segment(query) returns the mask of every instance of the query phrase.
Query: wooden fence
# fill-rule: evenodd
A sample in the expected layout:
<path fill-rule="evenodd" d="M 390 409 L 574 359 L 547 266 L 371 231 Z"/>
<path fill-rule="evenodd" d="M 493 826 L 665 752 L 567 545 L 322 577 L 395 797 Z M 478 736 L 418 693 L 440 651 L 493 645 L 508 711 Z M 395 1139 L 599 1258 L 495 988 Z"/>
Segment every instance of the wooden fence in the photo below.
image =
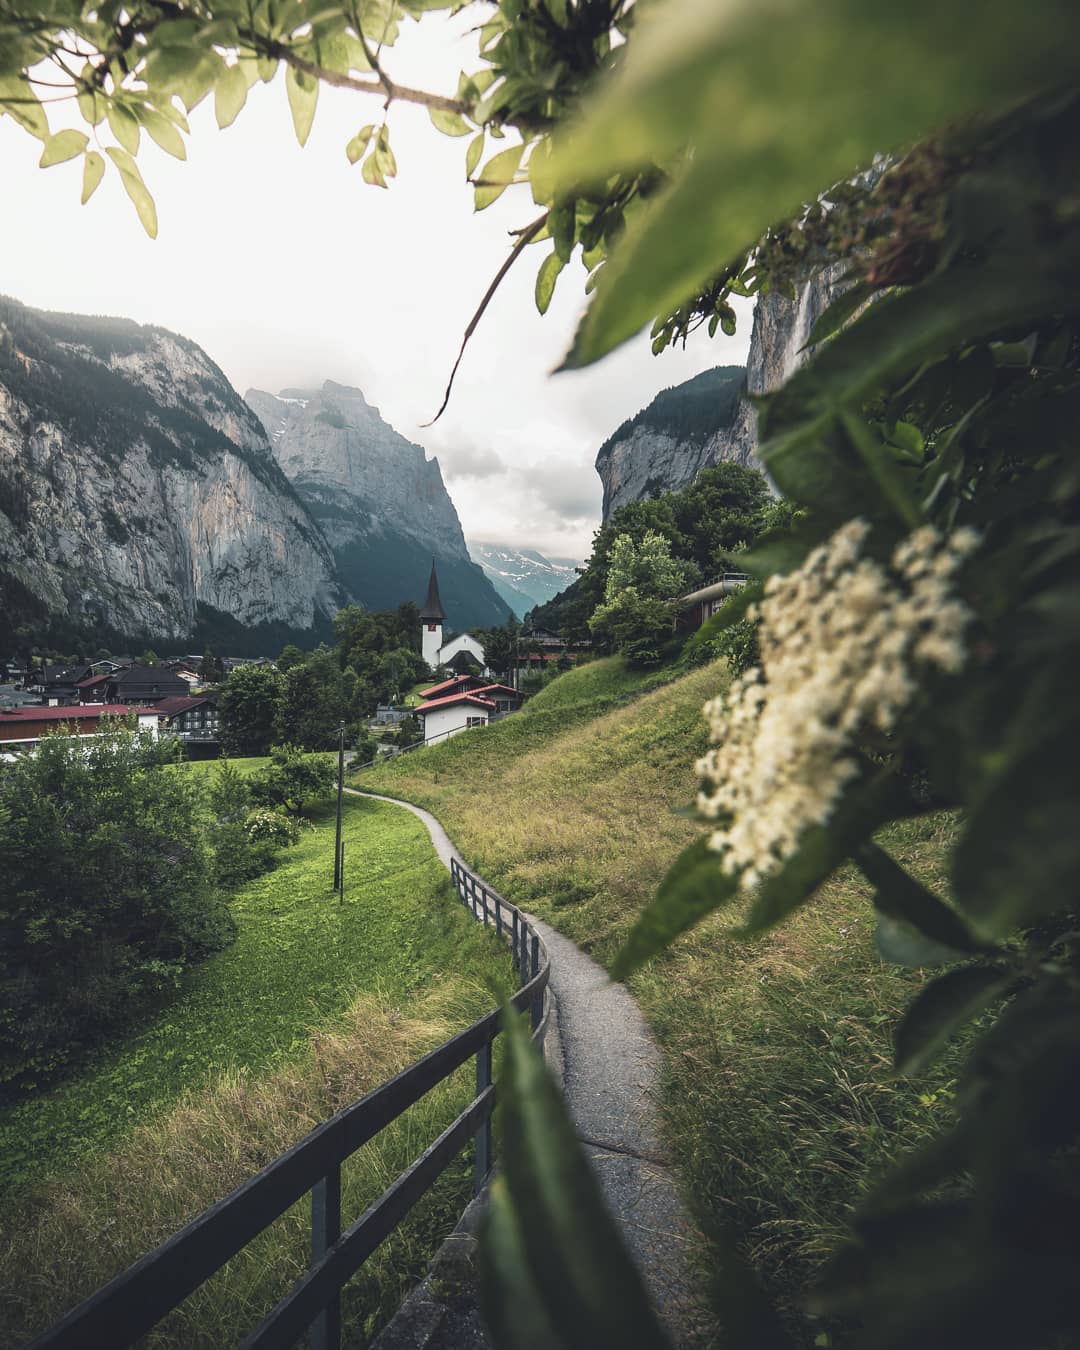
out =
<path fill-rule="evenodd" d="M 311 1265 L 305 1274 L 241 1344 L 241 1350 L 291 1347 L 310 1329 L 313 1350 L 339 1350 L 341 1334 L 340 1295 L 342 1288 L 473 1138 L 476 1146 L 475 1186 L 481 1189 L 493 1160 L 491 1125 L 496 1089 L 492 1081 L 492 1046 L 501 1029 L 501 1011 L 496 1008 L 378 1088 L 322 1123 L 285 1153 L 87 1299 L 32 1342 L 30 1350 L 119 1350 L 133 1344 L 305 1194 L 311 1195 Z M 341 1169 L 343 1162 L 474 1055 L 476 1063 L 476 1095 L 467 1107 L 355 1222 L 341 1232 Z M 544 945 L 517 907 L 507 902 L 455 859 L 450 869 L 457 895 L 473 915 L 509 941 L 521 985 L 510 1001 L 515 1010 L 530 1012 L 534 1038 L 542 1041 L 546 1026 L 545 999 L 550 965 Z"/>

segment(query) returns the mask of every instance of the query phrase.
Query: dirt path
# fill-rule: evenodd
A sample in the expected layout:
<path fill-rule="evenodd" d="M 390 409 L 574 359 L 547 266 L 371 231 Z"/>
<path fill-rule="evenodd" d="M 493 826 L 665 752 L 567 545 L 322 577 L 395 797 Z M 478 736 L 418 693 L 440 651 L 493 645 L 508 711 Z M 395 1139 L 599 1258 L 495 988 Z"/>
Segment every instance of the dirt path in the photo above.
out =
<path fill-rule="evenodd" d="M 694 1301 L 688 1258 L 689 1224 L 664 1157 L 656 1125 L 654 1104 L 659 1086 L 661 1055 L 635 1001 L 623 986 L 610 981 L 605 971 L 562 934 L 530 915 L 550 954 L 556 1030 L 546 1049 L 554 1070 L 561 1079 L 569 1110 L 626 1242 L 677 1345 L 690 1341 Z M 421 807 L 353 789 L 356 794 L 393 802 L 417 816 L 426 825 L 437 853 L 447 867 L 454 856 L 468 866 L 436 818 Z"/>

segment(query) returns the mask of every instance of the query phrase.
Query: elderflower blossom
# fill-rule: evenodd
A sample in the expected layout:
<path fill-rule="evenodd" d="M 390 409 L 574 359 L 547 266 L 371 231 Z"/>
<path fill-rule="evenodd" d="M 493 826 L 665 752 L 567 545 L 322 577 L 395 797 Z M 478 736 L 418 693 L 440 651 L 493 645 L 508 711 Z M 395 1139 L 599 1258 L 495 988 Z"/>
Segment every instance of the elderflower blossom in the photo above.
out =
<path fill-rule="evenodd" d="M 709 839 L 725 870 L 750 889 L 794 854 L 805 831 L 829 818 L 846 786 L 859 772 L 854 752 L 860 730 L 892 731 L 916 693 L 920 669 L 957 672 L 965 662 L 964 633 L 973 615 L 952 589 L 956 572 L 979 543 L 976 532 L 964 528 L 946 537 L 930 525 L 916 530 L 896 548 L 889 569 L 861 554 L 870 527 L 857 518 L 841 528 L 791 575 L 772 577 L 751 617 L 759 618 L 761 665 L 744 672 L 726 694 L 705 706 L 713 746 L 696 766 L 704 785 L 697 802 L 704 816 L 722 822 Z"/>

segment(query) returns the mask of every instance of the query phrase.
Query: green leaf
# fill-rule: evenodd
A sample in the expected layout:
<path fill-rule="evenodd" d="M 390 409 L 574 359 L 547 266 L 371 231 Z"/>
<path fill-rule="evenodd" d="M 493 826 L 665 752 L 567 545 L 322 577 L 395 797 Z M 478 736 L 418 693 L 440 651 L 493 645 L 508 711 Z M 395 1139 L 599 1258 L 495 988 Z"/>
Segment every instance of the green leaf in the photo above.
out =
<path fill-rule="evenodd" d="M 368 124 L 362 128 L 348 143 L 346 147 L 346 154 L 350 164 L 355 164 L 363 157 L 376 130 L 375 124 Z"/>
<path fill-rule="evenodd" d="M 504 1058 L 499 1085 L 501 1105 L 500 1136 L 502 1173 L 506 1182 L 506 1203 L 496 1221 L 505 1233 L 510 1216 L 520 1240 L 519 1253 L 493 1250 L 495 1234 L 486 1228 L 481 1251 L 490 1273 L 484 1284 L 490 1292 L 494 1272 L 513 1265 L 515 1286 L 532 1285 L 557 1338 L 549 1344 L 583 1350 L 609 1345 L 632 1350 L 666 1350 L 668 1343 L 613 1218 L 607 1211 L 595 1176 L 579 1144 L 561 1098 L 519 1015 L 504 1009 Z"/>
<path fill-rule="evenodd" d="M 702 837 L 689 846 L 677 859 L 661 883 L 655 896 L 635 924 L 611 967 L 612 979 L 622 980 L 666 947 L 680 934 L 722 905 L 730 902 L 738 892 L 738 879 L 724 872 L 719 855 L 708 848 L 708 837 Z"/>
<path fill-rule="evenodd" d="M 1080 728 L 1067 705 L 1059 706 L 1054 734 L 1005 761 L 977 800 L 970 807 L 968 820 L 953 857 L 953 881 L 957 905 L 987 940 L 1008 936 L 1017 926 L 1027 926 L 1052 913 L 1075 905 L 1077 877 L 1080 873 L 1080 832 L 1076 827 L 1075 794 L 1077 766 L 1080 761 Z"/>
<path fill-rule="evenodd" d="M 319 85 L 317 80 L 296 70 L 293 66 L 289 66 L 286 75 L 286 88 L 289 105 L 298 142 L 302 148 L 306 143 L 312 127 L 318 96 Z"/>
<path fill-rule="evenodd" d="M 524 146 L 519 144 L 497 154 L 488 161 L 478 175 L 478 185 L 475 190 L 475 209 L 480 212 L 500 197 L 514 177 L 522 159 Z"/>
<path fill-rule="evenodd" d="M 215 115 L 219 128 L 223 129 L 233 123 L 246 103 L 249 86 L 243 68 L 238 64 L 227 66 L 215 84 Z"/>
<path fill-rule="evenodd" d="M 48 167 L 74 158 L 83 153 L 88 143 L 88 136 L 80 131 L 67 129 L 52 135 L 46 140 L 38 167 Z"/>
<path fill-rule="evenodd" d="M 1075 78 L 1080 65 L 1080 12 L 1055 0 L 1037 0 L 1021 10 L 1010 0 L 986 0 L 974 25 L 967 0 L 915 0 L 902 6 L 858 4 L 855 0 L 822 0 L 785 5 L 780 22 L 773 7 L 746 0 L 719 5 L 705 0 L 670 0 L 644 7 L 615 78 L 597 83 L 597 92 L 555 154 L 559 183 L 565 191 L 655 164 L 673 174 L 671 189 L 653 199 L 627 230 L 575 338 L 566 366 L 586 365 L 637 333 L 655 314 L 673 311 L 755 243 L 772 223 L 792 218 L 826 186 L 954 118 Z M 864 73 L 879 67 L 882 52 L 888 52 L 888 81 L 867 80 Z"/>
<path fill-rule="evenodd" d="M 952 954 L 943 959 L 957 960 L 964 954 L 973 954 L 981 950 L 981 946 L 962 919 L 941 900 L 913 877 L 874 841 L 868 839 L 854 850 L 854 861 L 875 888 L 874 906 L 880 914 L 909 927 Z"/>
<path fill-rule="evenodd" d="M 105 172 L 105 161 L 101 154 L 95 151 L 88 151 L 85 157 L 81 203 L 85 205 L 99 185 Z"/>
<path fill-rule="evenodd" d="M 171 121 L 155 110 L 147 107 L 140 107 L 136 113 L 147 132 L 159 147 L 175 158 L 182 161 L 187 159 L 185 144 L 176 126 Z"/>
<path fill-rule="evenodd" d="M 849 784 L 844 796 L 826 825 L 812 827 L 802 836 L 797 850 L 778 870 L 767 877 L 758 889 L 742 932 L 747 935 L 759 932 L 775 925 L 808 900 L 813 893 L 875 830 L 888 821 L 911 813 L 911 803 L 900 781 L 883 770 L 874 778 L 861 777 Z"/>
<path fill-rule="evenodd" d="M 129 154 L 135 155 L 138 150 L 140 135 L 138 122 L 129 109 L 125 106 L 109 102 L 106 115 L 109 127 L 119 143 Z"/>
<path fill-rule="evenodd" d="M 35 137 L 43 141 L 50 135 L 46 114 L 30 84 L 22 75 L 12 75 L 0 78 L 0 111 L 5 112 Z"/>
<path fill-rule="evenodd" d="M 967 953 L 946 945 L 926 936 L 910 924 L 885 914 L 880 914 L 874 931 L 874 945 L 882 959 L 891 964 L 909 968 L 931 968 L 955 963 L 963 959 Z"/>
<path fill-rule="evenodd" d="M 483 151 L 485 140 L 485 132 L 480 132 L 469 144 L 466 153 L 465 167 L 467 179 L 472 179 Z"/>
<path fill-rule="evenodd" d="M 151 238 L 156 238 L 158 229 L 156 211 L 153 199 L 146 187 L 134 159 L 125 151 L 117 147 L 109 146 L 105 150 L 120 172 L 122 185 L 135 207 L 141 223 Z"/>
<path fill-rule="evenodd" d="M 494 1346 L 499 1350 L 553 1350 L 562 1342 L 551 1325 L 532 1279 L 515 1213 L 509 1197 L 505 1177 L 497 1176 L 491 1184 L 490 1197 L 480 1240 L 484 1259 L 481 1263 L 481 1294 L 485 1323 Z"/>
<path fill-rule="evenodd" d="M 801 351 L 805 351 L 837 333 L 844 325 L 869 298 L 872 293 L 866 281 L 859 281 L 850 286 L 839 294 L 819 317 Z"/>
<path fill-rule="evenodd" d="M 563 202 L 550 210 L 548 217 L 549 229 L 558 255 L 565 264 L 569 262 L 575 246 L 576 238 L 576 218 L 574 202 Z"/>
<path fill-rule="evenodd" d="M 557 252 L 552 252 L 543 261 L 537 275 L 535 290 L 535 300 L 537 309 L 541 315 L 546 314 L 552 298 L 557 278 L 565 265 L 563 260 Z"/>
<path fill-rule="evenodd" d="M 896 1031 L 894 1061 L 897 1072 L 909 1075 L 924 1068 L 934 1060 L 950 1039 L 993 1000 L 1003 994 L 1013 979 L 996 966 L 967 966 L 938 977 L 924 988 L 909 1007 Z"/>
<path fill-rule="evenodd" d="M 473 129 L 460 114 L 431 107 L 428 110 L 432 122 L 436 129 L 448 136 L 457 137 L 471 134 Z"/>

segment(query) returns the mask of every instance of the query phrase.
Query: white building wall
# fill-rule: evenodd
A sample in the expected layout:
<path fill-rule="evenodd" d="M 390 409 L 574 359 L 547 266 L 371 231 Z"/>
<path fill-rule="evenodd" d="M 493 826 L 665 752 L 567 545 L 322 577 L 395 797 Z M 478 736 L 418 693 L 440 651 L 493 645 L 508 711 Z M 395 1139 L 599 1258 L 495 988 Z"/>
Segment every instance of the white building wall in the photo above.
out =
<path fill-rule="evenodd" d="M 488 719 L 488 711 L 475 705 L 464 703 L 459 705 L 437 709 L 424 714 L 424 738 L 429 741 L 433 739 L 445 739 L 468 729 L 468 718 L 481 718 L 486 726 Z"/>
<path fill-rule="evenodd" d="M 432 624 L 424 622 L 422 626 L 422 655 L 425 662 L 434 670 L 440 663 L 440 651 L 443 641 L 443 627 L 441 623 Z"/>

